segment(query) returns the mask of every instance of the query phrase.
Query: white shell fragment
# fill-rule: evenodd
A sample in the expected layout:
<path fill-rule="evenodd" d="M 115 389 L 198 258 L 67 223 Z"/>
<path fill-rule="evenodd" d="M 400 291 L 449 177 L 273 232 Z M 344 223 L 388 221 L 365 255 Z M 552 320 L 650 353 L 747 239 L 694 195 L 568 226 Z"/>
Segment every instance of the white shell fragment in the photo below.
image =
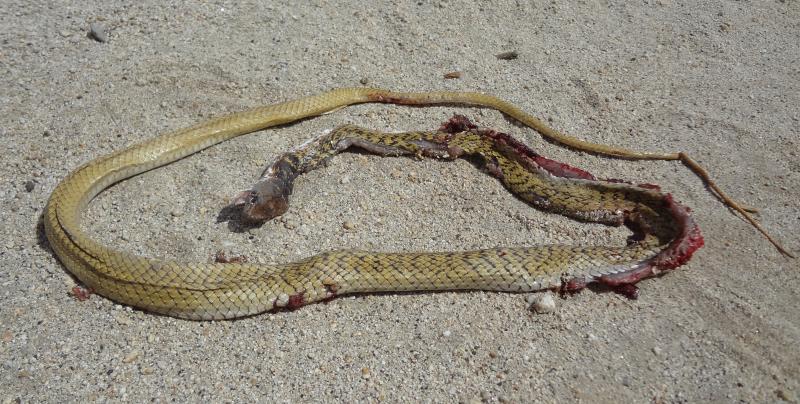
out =
<path fill-rule="evenodd" d="M 530 309 L 540 314 L 554 312 L 556 309 L 556 305 L 552 293 L 539 293 L 529 296 L 527 300 L 531 305 Z"/>

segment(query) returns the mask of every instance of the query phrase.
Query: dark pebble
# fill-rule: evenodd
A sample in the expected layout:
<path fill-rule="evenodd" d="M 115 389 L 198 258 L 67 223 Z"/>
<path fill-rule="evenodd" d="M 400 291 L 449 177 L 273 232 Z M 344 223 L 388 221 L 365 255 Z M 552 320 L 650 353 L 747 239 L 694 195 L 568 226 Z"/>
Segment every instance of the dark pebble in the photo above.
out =
<path fill-rule="evenodd" d="M 34 190 L 35 186 L 35 182 L 30 180 L 28 181 L 26 181 L 24 185 L 25 189 L 27 192 L 31 192 Z"/>
<path fill-rule="evenodd" d="M 503 52 L 495 55 L 497 59 L 504 60 L 512 60 L 517 59 L 519 55 L 517 51 L 510 51 L 508 52 Z"/>

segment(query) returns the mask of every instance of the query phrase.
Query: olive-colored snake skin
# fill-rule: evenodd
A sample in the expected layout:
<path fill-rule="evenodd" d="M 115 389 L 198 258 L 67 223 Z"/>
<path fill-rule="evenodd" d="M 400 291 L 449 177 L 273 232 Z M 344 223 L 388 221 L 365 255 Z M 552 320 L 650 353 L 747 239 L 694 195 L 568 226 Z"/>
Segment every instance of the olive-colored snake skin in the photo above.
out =
<path fill-rule="evenodd" d="M 467 121 L 455 119 L 437 132 L 384 135 L 353 127 L 343 127 L 326 136 L 327 147 L 304 149 L 284 156 L 295 163 L 273 166 L 272 177 L 283 175 L 290 192 L 292 176 L 314 167 L 314 163 L 353 144 L 383 154 L 420 154 L 451 159 L 463 155 L 480 156 L 491 174 L 497 176 L 509 190 L 532 205 L 582 220 L 614 224 L 628 223 L 641 238 L 627 247 L 550 246 L 527 248 L 501 248 L 483 251 L 438 253 L 381 253 L 342 251 L 324 253 L 298 262 L 276 265 L 237 263 L 188 263 L 141 257 L 100 244 L 81 231 L 80 218 L 90 200 L 111 184 L 179 159 L 232 137 L 336 110 L 347 105 L 370 102 L 409 104 L 459 103 L 495 108 L 567 146 L 602 154 L 634 158 L 681 159 L 708 182 L 707 174 L 685 155 L 636 152 L 588 143 L 559 134 L 510 104 L 494 97 L 475 93 L 397 93 L 371 88 L 347 88 L 225 116 L 193 127 L 166 134 L 83 164 L 55 187 L 43 215 L 44 228 L 51 247 L 69 271 L 94 292 L 118 302 L 165 315 L 193 319 L 224 319 L 245 316 L 283 307 L 294 307 L 348 293 L 415 290 L 471 290 L 530 291 L 545 289 L 578 290 L 590 282 L 598 281 L 613 286 L 625 286 L 685 263 L 703 240 L 687 209 L 653 187 L 597 180 L 586 172 L 543 158 L 506 135 L 473 127 Z M 258 212 L 260 190 L 254 187 L 245 199 L 237 198 L 246 216 L 259 221 L 269 216 Z M 302 166 L 302 153 L 317 154 Z"/>

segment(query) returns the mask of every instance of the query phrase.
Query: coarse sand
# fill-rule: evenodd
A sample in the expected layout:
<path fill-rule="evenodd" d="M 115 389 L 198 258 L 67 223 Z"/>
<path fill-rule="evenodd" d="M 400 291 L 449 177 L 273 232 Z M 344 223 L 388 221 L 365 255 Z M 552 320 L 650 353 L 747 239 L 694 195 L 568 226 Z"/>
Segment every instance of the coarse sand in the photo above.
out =
<path fill-rule="evenodd" d="M 691 208 L 707 240 L 689 264 L 665 276 L 640 283 L 641 297 L 634 301 L 600 289 L 555 299 L 555 311 L 539 315 L 529 310 L 525 295 L 481 292 L 365 295 L 235 321 L 189 322 L 132 310 L 95 295 L 83 302 L 69 294 L 75 282 L 51 251 L 37 223 L 54 184 L 83 162 L 161 133 L 227 113 L 345 86 L 365 85 L 411 91 L 446 89 L 488 92 L 508 100 L 559 129 L 586 140 L 649 151 L 684 151 L 699 160 L 734 198 L 761 209 L 760 221 L 793 252 L 800 252 L 800 139 L 800 4 L 796 1 L 622 2 L 468 1 L 172 2 L 5 1 L 0 12 L 0 221 L 3 227 L 0 254 L 0 398 L 3 402 L 161 401 L 222 402 L 374 401 L 413 402 L 797 402 L 800 392 L 800 326 L 798 261 L 783 257 L 747 223 L 724 207 L 687 168 L 673 162 L 626 161 L 578 153 L 547 142 L 492 110 L 446 106 L 423 108 L 365 104 L 287 126 L 243 136 L 116 185 L 93 201 L 86 215 L 85 230 L 104 242 L 137 254 L 206 262 L 218 251 L 281 263 L 332 249 L 355 248 L 382 251 L 439 251 L 553 243 L 624 243 L 627 231 L 578 223 L 532 209 L 468 163 L 346 154 L 298 180 L 289 213 L 248 232 L 233 232 L 216 216 L 232 195 L 251 184 L 271 158 L 308 138 L 346 122 L 383 130 L 430 130 L 456 112 L 516 136 L 544 155 L 588 170 L 599 176 L 657 183 Z"/>

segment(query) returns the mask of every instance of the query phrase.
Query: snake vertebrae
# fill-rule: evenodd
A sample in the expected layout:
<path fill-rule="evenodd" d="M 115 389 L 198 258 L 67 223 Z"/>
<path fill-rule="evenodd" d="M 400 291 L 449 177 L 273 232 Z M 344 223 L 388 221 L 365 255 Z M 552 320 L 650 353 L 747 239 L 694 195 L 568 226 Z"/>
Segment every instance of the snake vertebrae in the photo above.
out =
<path fill-rule="evenodd" d="M 235 114 L 161 136 L 92 161 L 75 170 L 54 188 L 43 216 L 46 235 L 57 256 L 72 273 L 91 290 L 116 301 L 153 312 L 190 319 L 221 319 L 245 316 L 284 307 L 291 308 L 343 294 L 366 292 L 476 289 L 521 292 L 548 289 L 575 291 L 594 281 L 621 288 L 685 263 L 704 241 L 688 209 L 652 185 L 638 185 L 617 181 L 599 180 L 587 172 L 543 157 L 504 133 L 477 128 L 464 118 L 456 117 L 436 131 L 386 134 L 352 126 L 343 126 L 279 158 L 253 188 L 238 195 L 234 202 L 248 221 L 262 221 L 285 212 L 294 178 L 353 145 L 380 155 L 414 155 L 448 159 L 469 156 L 476 159 L 512 193 L 537 208 L 589 222 L 630 226 L 636 235 L 626 247 L 544 246 L 441 253 L 379 253 L 360 251 L 333 251 L 286 264 L 268 265 L 242 262 L 188 263 L 143 257 L 102 245 L 81 231 L 80 218 L 90 200 L 111 184 L 168 163 L 235 136 L 325 113 L 356 103 L 383 102 L 406 104 L 461 103 L 493 107 L 554 139 L 580 149 L 617 156 L 670 159 L 676 155 L 646 154 L 584 142 L 559 134 L 505 101 L 477 93 L 397 93 L 376 89 L 350 87 Z"/>

